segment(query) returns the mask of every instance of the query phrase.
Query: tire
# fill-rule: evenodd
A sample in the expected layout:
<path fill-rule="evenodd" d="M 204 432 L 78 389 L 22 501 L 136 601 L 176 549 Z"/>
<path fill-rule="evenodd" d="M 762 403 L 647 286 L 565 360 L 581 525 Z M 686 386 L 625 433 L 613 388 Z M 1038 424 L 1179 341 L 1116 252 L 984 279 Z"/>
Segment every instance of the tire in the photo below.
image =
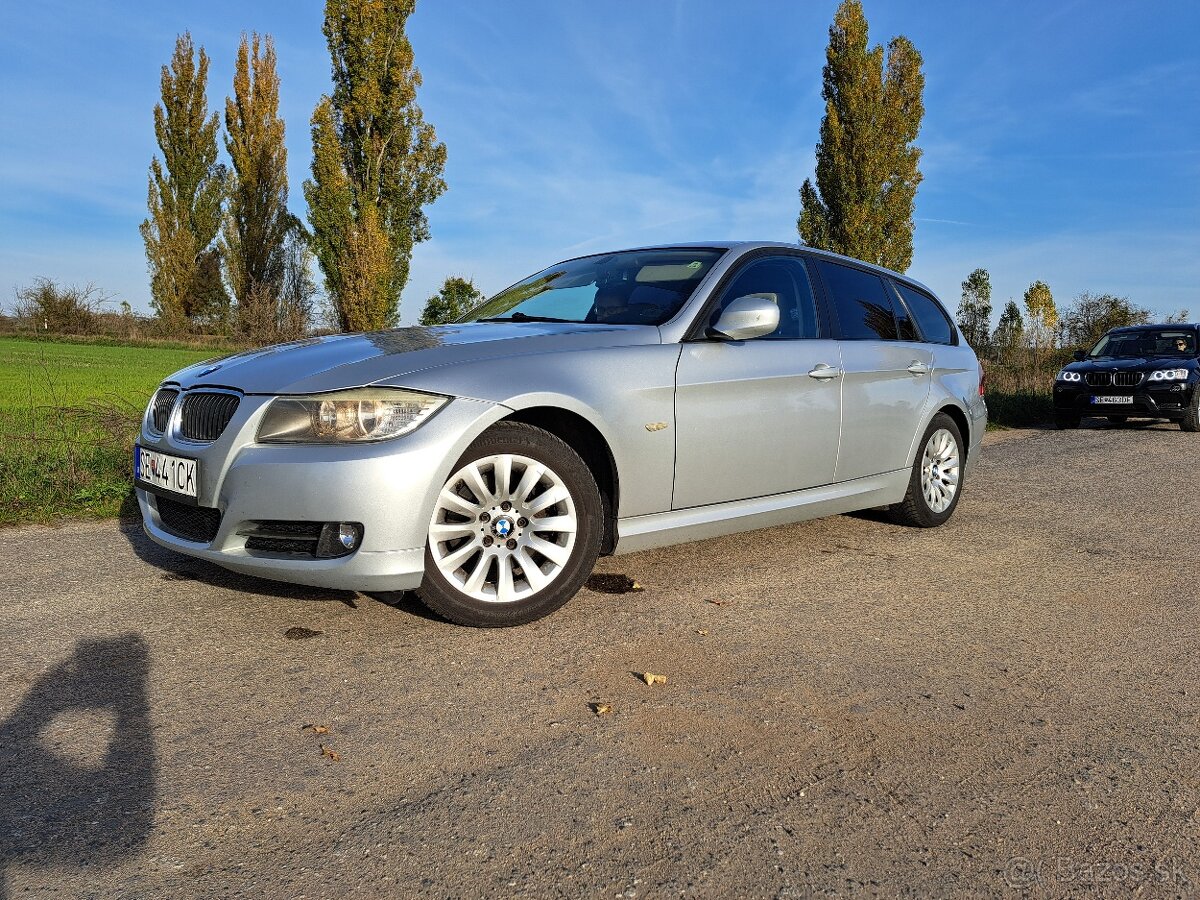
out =
<path fill-rule="evenodd" d="M 575 595 L 591 571 L 599 554 L 604 530 L 602 498 L 592 473 L 574 450 L 552 433 L 524 423 L 500 422 L 474 441 L 454 466 L 435 506 L 426 543 L 424 579 L 418 594 L 427 607 L 454 623 L 475 627 L 504 627 L 528 623 L 554 612 Z"/>
<path fill-rule="evenodd" d="M 933 417 L 919 444 L 904 500 L 888 509 L 891 517 L 895 523 L 916 527 L 936 527 L 942 525 L 952 516 L 962 492 L 965 455 L 962 436 L 957 424 L 947 414 L 939 413 Z"/>
<path fill-rule="evenodd" d="M 1195 432 L 1200 431 L 1200 383 L 1193 387 L 1192 399 L 1180 422 L 1180 429 L 1187 432 Z"/>
<path fill-rule="evenodd" d="M 1060 430 L 1066 430 L 1078 428 L 1080 424 L 1081 418 L 1080 414 L 1059 412 L 1055 412 L 1054 417 L 1054 425 Z"/>

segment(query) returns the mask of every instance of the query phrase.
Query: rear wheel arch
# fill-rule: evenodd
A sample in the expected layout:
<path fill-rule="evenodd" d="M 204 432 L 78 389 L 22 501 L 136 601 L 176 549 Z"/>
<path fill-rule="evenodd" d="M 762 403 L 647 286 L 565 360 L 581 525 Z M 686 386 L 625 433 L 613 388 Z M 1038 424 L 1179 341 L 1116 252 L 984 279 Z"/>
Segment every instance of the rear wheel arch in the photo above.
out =
<path fill-rule="evenodd" d="M 971 437 L 969 418 L 965 411 L 957 405 L 942 398 L 941 405 L 929 411 L 927 417 L 922 420 L 918 431 L 913 437 L 913 442 L 910 448 L 907 466 L 911 466 L 922 452 L 921 439 L 930 424 L 939 414 L 949 416 L 958 428 L 964 444 L 963 448 L 964 460 L 970 455 Z"/>
<path fill-rule="evenodd" d="M 968 417 L 962 409 L 952 404 L 947 404 L 934 411 L 934 415 L 944 414 L 950 417 L 958 427 L 964 444 L 964 456 L 969 456 L 971 444 L 971 431 Z"/>

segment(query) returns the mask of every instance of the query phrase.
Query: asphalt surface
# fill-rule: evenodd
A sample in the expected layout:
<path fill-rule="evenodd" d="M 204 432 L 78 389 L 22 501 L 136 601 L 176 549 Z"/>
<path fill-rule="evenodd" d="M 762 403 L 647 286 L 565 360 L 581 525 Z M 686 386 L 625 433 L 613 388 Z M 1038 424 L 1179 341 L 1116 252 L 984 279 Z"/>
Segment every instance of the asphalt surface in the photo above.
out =
<path fill-rule="evenodd" d="M 348 896 L 787 897 L 815 895 L 1191 896 L 1200 891 L 1200 541 L 1197 536 L 1200 439 L 1171 427 L 1096 428 L 992 435 L 953 521 L 937 531 L 900 528 L 867 513 L 604 560 L 597 571 L 634 577 L 645 590 L 617 595 L 587 589 L 551 619 L 516 629 L 478 632 L 432 619 L 408 598 L 329 593 L 245 579 L 154 547 L 138 531 L 103 522 L 0 532 L 0 896 Z M 667 684 L 645 685 L 642 672 L 667 675 Z"/>

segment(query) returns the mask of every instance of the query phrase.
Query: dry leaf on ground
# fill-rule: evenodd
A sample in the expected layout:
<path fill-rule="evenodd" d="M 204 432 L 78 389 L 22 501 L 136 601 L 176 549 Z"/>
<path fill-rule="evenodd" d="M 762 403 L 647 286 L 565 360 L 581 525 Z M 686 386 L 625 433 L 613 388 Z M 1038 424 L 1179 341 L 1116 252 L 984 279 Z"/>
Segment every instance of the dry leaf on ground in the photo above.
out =
<path fill-rule="evenodd" d="M 598 716 L 612 714 L 613 708 L 610 704 L 598 703 L 591 703 L 590 706 L 594 713 Z"/>
<path fill-rule="evenodd" d="M 697 632 L 698 635 L 705 636 L 709 633 L 707 629 L 698 629 Z"/>
<path fill-rule="evenodd" d="M 663 684 L 667 684 L 667 676 L 660 674 L 646 672 L 641 675 L 642 680 L 648 685 Z"/>
<path fill-rule="evenodd" d="M 326 745 L 322 744 L 319 745 L 321 754 L 322 756 L 326 757 L 335 762 L 339 762 L 341 759 L 341 754 Z"/>
<path fill-rule="evenodd" d="M 329 727 L 324 725 L 310 723 L 302 726 L 300 730 L 310 730 L 317 734 L 325 734 L 329 732 Z"/>

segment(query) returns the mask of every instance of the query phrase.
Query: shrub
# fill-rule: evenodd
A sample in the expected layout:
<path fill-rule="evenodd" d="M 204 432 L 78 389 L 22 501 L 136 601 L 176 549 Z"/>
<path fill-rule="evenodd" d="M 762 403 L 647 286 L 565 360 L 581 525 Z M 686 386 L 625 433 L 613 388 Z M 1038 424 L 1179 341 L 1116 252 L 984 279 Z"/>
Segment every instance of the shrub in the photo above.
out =
<path fill-rule="evenodd" d="M 31 286 L 16 290 L 15 319 L 23 326 L 37 331 L 52 332 L 63 334 L 96 334 L 101 306 L 110 301 L 111 297 L 103 293 L 91 282 L 84 286 L 61 286 L 49 278 L 37 277 Z"/>
<path fill-rule="evenodd" d="M 1023 346 L 1010 348 L 1000 354 L 1000 359 L 983 361 L 987 377 L 987 399 L 990 422 L 999 426 L 1014 427 L 1027 427 L 1049 423 L 1053 416 L 1052 392 L 1056 374 L 1072 358 L 1069 350 L 1045 349 Z"/>

